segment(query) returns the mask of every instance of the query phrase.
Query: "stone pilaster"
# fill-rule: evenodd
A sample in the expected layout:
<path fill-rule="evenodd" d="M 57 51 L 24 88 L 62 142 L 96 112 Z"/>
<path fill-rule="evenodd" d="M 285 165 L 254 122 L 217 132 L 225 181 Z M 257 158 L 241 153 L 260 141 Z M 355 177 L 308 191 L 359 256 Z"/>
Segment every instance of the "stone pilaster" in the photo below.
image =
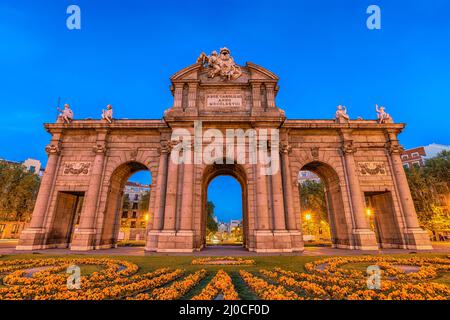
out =
<path fill-rule="evenodd" d="M 106 150 L 106 144 L 107 130 L 100 130 L 97 134 L 97 142 L 93 149 L 95 156 L 90 178 L 89 183 L 89 187 L 86 194 L 83 207 L 84 207 L 80 217 L 80 223 L 78 228 L 74 233 L 74 234 L 71 246 L 71 250 L 90 250 L 94 249 L 95 245 L 96 225 L 95 225 L 98 206 L 99 193 L 102 179 Z"/>
<path fill-rule="evenodd" d="M 355 248 L 365 250 L 377 250 L 378 248 L 375 233 L 371 230 L 368 222 L 365 216 L 365 207 L 363 194 L 361 190 L 355 163 L 354 154 L 357 148 L 353 145 L 353 141 L 349 139 L 348 134 L 344 133 L 344 138 L 343 145 L 341 149 L 345 164 L 348 181 L 350 196 L 350 202 L 352 209 L 354 225 L 353 234 Z"/>
<path fill-rule="evenodd" d="M 425 250 L 432 249 L 432 248 L 428 233 L 422 229 L 420 227 L 407 179 L 401 159 L 401 154 L 403 149 L 399 144 L 397 138 L 396 133 L 390 131 L 389 136 L 389 141 L 386 147 L 390 157 L 394 176 L 401 204 L 405 225 L 404 235 L 406 243 L 407 249 Z"/>
<path fill-rule="evenodd" d="M 53 187 L 56 173 L 58 167 L 61 149 L 60 148 L 61 131 L 53 135 L 51 142 L 46 148 L 46 151 L 48 155 L 48 159 L 45 173 L 42 179 L 29 227 L 22 231 L 17 248 L 17 250 L 24 250 L 45 249 L 45 238 L 46 234 L 45 219 L 48 214 L 48 208 L 51 197 Z"/>

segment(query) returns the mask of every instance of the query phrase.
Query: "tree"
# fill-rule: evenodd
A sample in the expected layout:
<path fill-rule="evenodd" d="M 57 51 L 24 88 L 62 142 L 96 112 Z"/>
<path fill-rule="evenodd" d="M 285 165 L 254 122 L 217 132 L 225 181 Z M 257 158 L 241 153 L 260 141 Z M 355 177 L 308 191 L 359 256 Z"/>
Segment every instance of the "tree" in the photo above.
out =
<path fill-rule="evenodd" d="M 208 201 L 206 205 L 207 217 L 207 232 L 210 233 L 214 233 L 218 231 L 218 225 L 216 221 L 214 219 L 214 211 L 215 207 L 213 203 L 210 201 Z"/>
<path fill-rule="evenodd" d="M 328 221 L 327 205 L 325 198 L 324 186 L 322 182 L 317 182 L 313 180 L 307 180 L 299 185 L 299 190 L 301 198 L 301 207 L 302 213 L 309 211 L 315 214 L 319 221 Z"/>
<path fill-rule="evenodd" d="M 433 158 L 426 160 L 424 167 L 415 167 L 405 170 L 414 203 L 421 226 L 431 231 L 436 239 L 438 238 L 438 233 L 442 231 L 450 229 L 450 216 L 448 210 L 442 209 L 448 205 L 445 202 L 449 201 L 450 179 L 450 151 L 443 151 Z"/>
<path fill-rule="evenodd" d="M 139 199 L 139 205 L 138 203 L 139 210 L 143 211 L 148 212 L 149 209 L 150 193 L 149 191 L 145 191 L 141 197 L 140 201 Z"/>
<path fill-rule="evenodd" d="M 29 219 L 33 210 L 38 191 L 39 190 L 40 180 L 36 174 L 28 172 L 24 166 L 5 162 L 0 162 L 0 220 L 25 221 Z"/>

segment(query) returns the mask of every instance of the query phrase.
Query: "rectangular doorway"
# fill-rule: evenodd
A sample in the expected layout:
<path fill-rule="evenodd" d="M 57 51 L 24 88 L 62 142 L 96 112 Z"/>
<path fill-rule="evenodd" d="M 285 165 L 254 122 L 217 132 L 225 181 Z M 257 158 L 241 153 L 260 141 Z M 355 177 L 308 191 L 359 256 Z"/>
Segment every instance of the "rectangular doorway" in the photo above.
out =
<path fill-rule="evenodd" d="M 59 248 L 68 248 L 72 240 L 73 234 L 78 224 L 84 198 L 84 192 L 72 192 L 60 191 L 58 194 L 55 209 L 55 213 L 48 243 L 55 245 Z"/>
<path fill-rule="evenodd" d="M 395 213 L 391 191 L 387 191 L 383 192 L 364 192 L 366 202 L 367 212 L 377 238 L 380 248 L 401 248 L 403 243 L 398 221 Z"/>

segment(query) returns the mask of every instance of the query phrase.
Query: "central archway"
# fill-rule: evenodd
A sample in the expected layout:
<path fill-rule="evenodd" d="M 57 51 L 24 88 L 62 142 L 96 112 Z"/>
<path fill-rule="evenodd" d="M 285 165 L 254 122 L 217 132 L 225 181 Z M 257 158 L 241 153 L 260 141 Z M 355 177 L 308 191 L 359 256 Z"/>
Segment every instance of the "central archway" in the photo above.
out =
<path fill-rule="evenodd" d="M 207 220 L 208 187 L 215 178 L 219 176 L 232 176 L 240 184 L 242 196 L 242 213 L 243 247 L 248 248 L 248 236 L 249 232 L 248 227 L 248 204 L 247 176 L 243 167 L 237 164 L 216 164 L 209 165 L 205 168 L 202 181 L 202 218 L 201 231 L 202 247 L 206 247 L 206 238 L 207 234 L 206 230 Z"/>

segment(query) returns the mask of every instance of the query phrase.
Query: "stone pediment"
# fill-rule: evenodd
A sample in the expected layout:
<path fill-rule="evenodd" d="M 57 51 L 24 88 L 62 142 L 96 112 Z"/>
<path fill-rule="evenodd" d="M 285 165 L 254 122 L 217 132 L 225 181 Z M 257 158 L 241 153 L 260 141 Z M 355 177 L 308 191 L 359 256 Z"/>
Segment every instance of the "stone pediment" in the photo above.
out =
<path fill-rule="evenodd" d="M 284 118 L 284 112 L 276 107 L 275 99 L 278 89 L 277 84 L 278 78 L 274 73 L 259 65 L 249 62 L 242 66 L 235 63 L 227 48 L 221 48 L 219 56 L 214 50 L 208 57 L 204 52 L 198 57 L 197 62 L 175 73 L 171 78 L 171 91 L 174 97 L 174 105 L 165 112 L 165 119 L 198 116 L 212 116 L 216 117 L 227 116 L 243 117 L 252 116 L 271 118 Z"/>
<path fill-rule="evenodd" d="M 208 78 L 208 70 L 201 63 L 197 63 L 189 66 L 177 72 L 170 77 L 171 82 L 174 83 L 186 81 L 199 81 L 202 83 L 234 84 L 249 84 L 249 81 L 259 81 L 278 82 L 279 78 L 272 72 L 265 68 L 251 62 L 247 62 L 245 66 L 241 66 L 242 74 L 238 79 L 232 80 L 223 80 L 219 78 Z"/>

